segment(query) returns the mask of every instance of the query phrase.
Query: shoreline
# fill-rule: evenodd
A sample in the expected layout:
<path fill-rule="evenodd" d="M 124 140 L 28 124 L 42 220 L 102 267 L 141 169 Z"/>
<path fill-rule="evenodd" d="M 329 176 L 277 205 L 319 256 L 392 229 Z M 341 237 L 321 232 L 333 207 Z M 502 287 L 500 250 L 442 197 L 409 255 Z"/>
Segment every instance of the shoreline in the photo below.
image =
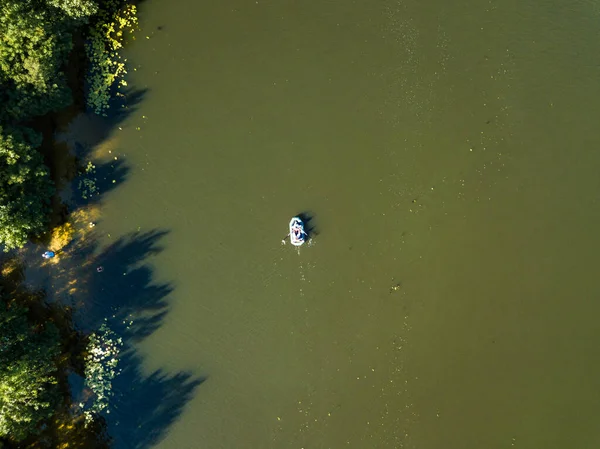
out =
<path fill-rule="evenodd" d="M 94 259 L 95 239 L 90 233 L 100 214 L 102 191 L 94 192 L 93 198 L 79 199 L 82 194 L 75 184 L 78 178 L 86 179 L 85 162 L 90 161 L 104 169 L 105 179 L 120 167 L 121 162 L 105 160 L 96 148 L 106 142 L 112 147 L 110 132 L 128 115 L 112 104 L 122 101 L 114 84 L 110 89 L 111 110 L 108 118 L 95 120 L 96 113 L 89 110 L 86 98 L 86 86 L 91 63 L 86 52 L 84 36 L 96 23 L 112 16 L 97 16 L 89 23 L 81 25 L 72 32 L 72 46 L 65 63 L 60 67 L 71 94 L 71 104 L 13 124 L 29 128 L 41 135 L 41 145 L 35 150 L 41 154 L 54 190 L 49 200 L 46 226 L 39 236 L 31 236 L 24 247 L 11 250 L 0 255 L 0 285 L 3 291 L 3 299 L 9 307 L 24 306 L 32 329 L 43 329 L 49 326 L 58 328 L 61 353 L 57 362 L 55 375 L 61 400 L 53 410 L 53 417 L 44 421 L 39 434 L 35 432 L 23 440 L 17 441 L 8 436 L 0 436 L 0 447 L 5 449 L 66 447 L 74 443 L 79 447 L 108 449 L 110 440 L 106 430 L 107 423 L 102 415 L 95 413 L 90 425 L 77 400 L 94 398 L 97 394 L 88 387 L 76 390 L 70 379 L 74 373 L 84 381 L 90 339 L 97 331 L 86 332 L 79 330 L 73 319 L 74 306 L 55 299 L 64 293 L 70 297 L 82 285 L 83 301 L 87 301 L 85 285 L 89 280 L 82 270 Z M 77 134 L 91 134 L 95 141 L 83 146 L 78 140 L 78 136 L 70 136 L 76 117 L 86 117 L 90 119 Z M 39 252 L 49 248 L 58 254 L 52 259 L 42 260 Z M 32 281 L 26 273 L 31 270 L 40 272 L 42 278 Z M 82 264 L 82 253 L 91 256 L 90 262 Z M 90 183 L 98 182 L 93 173 L 90 177 Z M 65 199 L 70 189 L 72 194 L 72 199 Z M 134 2 L 121 1 L 121 6 Z M 67 139 L 60 139 L 62 133 Z"/>

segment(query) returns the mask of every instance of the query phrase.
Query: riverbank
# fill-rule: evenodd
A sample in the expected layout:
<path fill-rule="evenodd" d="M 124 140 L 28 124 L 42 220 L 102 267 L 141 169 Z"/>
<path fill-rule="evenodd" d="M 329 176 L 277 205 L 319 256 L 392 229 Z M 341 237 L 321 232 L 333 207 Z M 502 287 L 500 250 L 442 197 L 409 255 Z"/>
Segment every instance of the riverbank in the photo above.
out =
<path fill-rule="evenodd" d="M 50 303 L 46 301 L 47 297 L 46 292 L 33 290 L 25 285 L 24 273 L 25 269 L 24 262 L 18 257 L 3 260 L 0 281 L 3 298 L 10 298 L 9 308 L 21 307 L 27 309 L 27 319 L 36 334 L 50 327 L 57 329 L 60 349 L 56 362 L 57 401 L 54 405 L 54 410 L 50 419 L 46 420 L 41 432 L 31 435 L 20 441 L 10 439 L 4 440 L 5 448 L 22 449 L 40 449 L 77 447 L 95 449 L 104 449 L 110 446 L 103 419 L 98 420 L 91 425 L 86 425 L 84 418 L 74 412 L 70 379 L 73 375 L 84 376 L 86 358 L 89 335 L 77 330 L 73 322 L 73 308 L 59 303 Z"/>
<path fill-rule="evenodd" d="M 106 118 L 95 120 L 88 110 L 91 74 L 102 50 L 96 46 L 94 62 L 87 45 L 91 33 L 112 27 L 121 10 L 129 14 L 125 25 L 121 24 L 117 31 L 136 22 L 130 15 L 136 9 L 129 1 L 101 1 L 97 12 L 93 2 L 84 2 L 95 15 L 87 25 L 73 25 L 71 50 L 61 70 L 73 100 L 68 105 L 22 121 L 17 125 L 11 121 L 9 125 L 25 127 L 42 135 L 37 150 L 41 154 L 54 190 L 50 197 L 45 232 L 40 232 L 39 225 L 29 244 L 5 254 L 0 258 L 1 268 L 2 305 L 10 315 L 25 310 L 31 331 L 21 330 L 24 334 L 57 330 L 58 354 L 43 387 L 59 394 L 58 402 L 42 405 L 45 415 L 35 417 L 24 429 L 19 428 L 18 419 L 10 415 L 1 416 L 0 443 L 9 448 L 106 448 L 109 442 L 104 419 L 99 413 L 90 414 L 99 396 L 98 388 L 106 389 L 106 385 L 90 383 L 90 369 L 92 365 L 90 339 L 107 333 L 99 326 L 83 330 L 73 320 L 74 309 L 85 304 L 71 302 L 77 292 L 78 301 L 91 301 L 84 294 L 90 282 L 90 272 L 98 273 L 102 267 L 95 265 L 97 243 L 94 228 L 100 216 L 102 194 L 119 185 L 124 171 L 123 163 L 106 155 L 98 147 L 127 114 L 120 107 Z M 73 124 L 83 119 L 92 122 L 94 141 L 84 145 L 78 140 L 70 140 Z M 113 99 L 104 96 L 105 105 L 123 105 L 124 97 L 112 84 L 118 77 L 103 79 L 96 74 L 95 82 L 102 84 L 102 88 L 115 94 Z M 114 45 L 115 39 L 122 43 L 124 36 L 114 37 L 107 31 L 96 39 L 106 39 L 107 62 L 115 58 Z M 26 404 L 9 396 L 0 400 L 13 403 L 14 413 L 33 413 Z M 46 260 L 39 255 L 47 249 L 54 250 L 56 257 Z M 27 28 L 26 14 L 21 18 L 21 10 L 15 7 L 15 20 L 22 20 Z M 23 356 L 16 353 L 15 357 L 29 357 L 28 351 L 36 351 L 35 345 L 24 349 Z M 84 382 L 84 387 L 73 387 L 74 376 Z M 60 27 L 60 20 L 56 18 L 48 32 Z M 13 45 L 5 33 L 2 45 Z M 0 382 L 6 382 L 5 372 L 0 372 Z M 81 13 L 70 9 L 69 14 Z"/>

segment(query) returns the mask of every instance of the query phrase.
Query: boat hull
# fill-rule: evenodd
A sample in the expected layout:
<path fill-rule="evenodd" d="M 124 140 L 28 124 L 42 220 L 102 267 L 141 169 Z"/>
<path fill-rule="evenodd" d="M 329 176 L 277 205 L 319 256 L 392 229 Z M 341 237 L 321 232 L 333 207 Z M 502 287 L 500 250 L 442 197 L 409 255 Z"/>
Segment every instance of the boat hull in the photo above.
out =
<path fill-rule="evenodd" d="M 298 217 L 293 217 L 290 222 L 289 226 L 290 232 L 290 241 L 292 245 L 296 246 L 300 246 L 304 244 L 306 240 L 306 234 L 304 230 L 304 224 L 302 220 Z"/>

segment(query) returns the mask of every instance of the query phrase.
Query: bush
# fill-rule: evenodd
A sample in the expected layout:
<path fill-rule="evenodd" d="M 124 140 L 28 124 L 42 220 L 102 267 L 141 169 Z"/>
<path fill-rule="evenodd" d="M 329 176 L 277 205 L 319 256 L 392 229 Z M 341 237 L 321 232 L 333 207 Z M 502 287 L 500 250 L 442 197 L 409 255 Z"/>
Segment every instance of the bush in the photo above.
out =
<path fill-rule="evenodd" d="M 98 6 L 94 0 L 47 0 L 48 5 L 55 7 L 62 10 L 70 17 L 78 21 L 86 22 L 88 18 L 97 12 Z"/>
<path fill-rule="evenodd" d="M 90 423 L 103 411 L 109 413 L 108 407 L 109 401 L 113 394 L 112 389 L 112 381 L 118 373 L 117 368 L 119 354 L 123 344 L 122 339 L 117 337 L 115 333 L 109 328 L 105 321 L 98 331 L 91 334 L 87 348 L 87 353 L 85 369 L 86 384 L 95 395 L 93 402 L 84 412 L 86 423 Z M 84 407 L 83 403 L 79 406 Z"/>
<path fill-rule="evenodd" d="M 19 441 L 30 435 L 38 432 L 40 423 L 54 414 L 55 406 L 61 398 L 57 388 L 56 369 L 56 359 L 60 351 L 58 330 L 51 324 L 47 324 L 42 331 L 34 330 L 27 321 L 26 309 L 16 306 L 8 307 L 4 301 L 0 299 L 0 437 L 9 437 L 14 440 Z"/>
<path fill-rule="evenodd" d="M 0 111 L 0 120 L 22 120 L 67 106 L 71 101 L 71 95 L 61 68 L 65 62 L 72 47 L 71 31 L 75 23 L 63 10 L 46 6 L 38 1 L 30 0 L 3 0 L 0 4 L 0 103 L 4 106 Z M 50 3 L 67 3 L 59 0 Z"/>
<path fill-rule="evenodd" d="M 47 220 L 50 198 L 53 193 L 53 187 L 48 175 L 48 168 L 43 164 L 42 155 L 35 149 L 41 144 L 41 137 L 28 128 L 0 128 L 0 244 L 4 245 L 6 250 L 23 246 L 30 235 L 38 235 L 43 232 Z"/>
<path fill-rule="evenodd" d="M 124 77 L 127 72 L 125 65 L 120 56 L 119 51 L 123 46 L 126 33 L 132 34 L 137 27 L 138 22 L 135 5 L 126 4 L 119 8 L 117 0 L 107 1 L 106 8 L 99 11 L 97 22 L 91 27 L 86 46 L 86 53 L 90 63 L 90 69 L 86 79 L 88 86 L 87 105 L 97 114 L 105 116 L 110 102 L 112 89 L 127 85 Z M 123 95 L 117 92 L 116 96 Z"/>

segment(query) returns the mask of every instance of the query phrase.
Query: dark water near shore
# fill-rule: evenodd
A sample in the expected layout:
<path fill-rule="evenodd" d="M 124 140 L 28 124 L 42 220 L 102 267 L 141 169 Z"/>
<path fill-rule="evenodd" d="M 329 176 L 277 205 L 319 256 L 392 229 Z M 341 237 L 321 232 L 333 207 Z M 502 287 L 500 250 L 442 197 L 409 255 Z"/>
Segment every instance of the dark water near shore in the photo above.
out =
<path fill-rule="evenodd" d="M 152 282 L 170 286 L 162 292 L 167 307 L 150 334 L 136 343 L 143 360 L 141 379 L 160 369 L 165 377 L 184 371 L 206 380 L 186 394 L 170 396 L 177 412 L 153 417 L 157 444 L 140 444 L 123 424 L 115 436 L 122 447 L 201 448 L 588 448 L 599 447 L 600 345 L 600 288 L 596 280 L 600 182 L 599 163 L 600 70 L 598 66 L 600 7 L 592 1 L 559 2 L 285 1 L 210 2 L 149 0 L 140 4 L 142 32 L 128 50 L 130 85 L 147 91 L 134 113 L 110 136 L 110 145 L 96 148 L 105 157 L 119 156 L 130 168 L 125 182 L 107 194 L 96 230 L 106 245 L 131 232 L 167 231 L 156 243 L 162 249 L 142 261 L 152 268 Z M 280 244 L 291 215 L 310 212 L 317 234 L 310 245 L 297 250 Z M 157 396 L 180 388 L 177 378 Z M 117 409 L 114 420 L 127 420 Z"/>

